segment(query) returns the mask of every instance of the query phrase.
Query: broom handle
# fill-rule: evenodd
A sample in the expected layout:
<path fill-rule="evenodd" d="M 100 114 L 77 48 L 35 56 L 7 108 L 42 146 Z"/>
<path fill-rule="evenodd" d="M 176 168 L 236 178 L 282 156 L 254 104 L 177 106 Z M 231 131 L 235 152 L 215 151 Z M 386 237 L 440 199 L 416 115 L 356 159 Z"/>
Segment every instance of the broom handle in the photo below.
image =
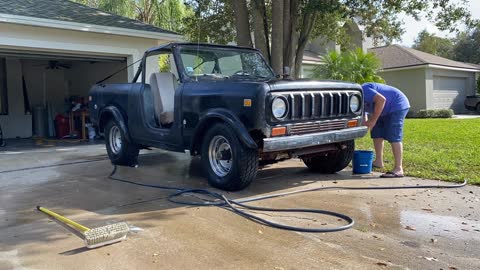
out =
<path fill-rule="evenodd" d="M 37 206 L 37 209 L 42 212 L 50 216 L 55 218 L 60 221 L 72 226 L 73 227 L 83 233 L 89 230 L 91 230 L 90 229 L 84 226 L 69 219 L 58 214 L 43 207 L 39 206 Z"/>

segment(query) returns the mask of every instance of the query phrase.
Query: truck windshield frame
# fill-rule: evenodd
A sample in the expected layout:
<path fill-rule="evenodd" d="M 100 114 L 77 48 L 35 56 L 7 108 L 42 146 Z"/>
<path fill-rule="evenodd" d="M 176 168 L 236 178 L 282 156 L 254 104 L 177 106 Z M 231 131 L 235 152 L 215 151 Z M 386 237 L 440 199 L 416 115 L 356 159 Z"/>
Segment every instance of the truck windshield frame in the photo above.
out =
<path fill-rule="evenodd" d="M 264 58 L 257 50 L 240 48 L 197 46 L 179 46 L 178 51 L 179 60 L 178 67 L 181 71 L 186 79 L 193 81 L 208 80 L 270 80 L 275 78 L 275 74 Z"/>

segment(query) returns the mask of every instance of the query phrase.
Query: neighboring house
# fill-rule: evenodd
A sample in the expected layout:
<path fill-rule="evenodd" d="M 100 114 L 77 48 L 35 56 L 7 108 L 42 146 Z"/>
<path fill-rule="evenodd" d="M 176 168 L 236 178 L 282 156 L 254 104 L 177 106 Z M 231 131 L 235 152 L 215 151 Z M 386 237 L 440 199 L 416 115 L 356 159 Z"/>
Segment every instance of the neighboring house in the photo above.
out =
<path fill-rule="evenodd" d="M 48 109 L 50 128 L 55 114 L 67 111 L 65 100 L 71 97 L 87 97 L 89 89 L 94 83 L 115 72 L 139 60 L 146 49 L 163 43 L 183 40 L 181 35 L 123 17 L 110 14 L 82 5 L 64 0 L 0 0 L 0 123 L 6 138 L 27 137 L 32 136 L 32 113 Z M 110 82 L 125 82 L 133 78 L 138 63 L 115 75 Z"/>
<path fill-rule="evenodd" d="M 343 28 L 345 28 L 346 34 L 350 39 L 349 46 L 346 48 L 342 48 L 340 45 L 333 41 L 322 39 L 324 38 L 318 38 L 308 43 L 305 50 L 303 59 L 302 64 L 302 68 L 301 77 L 306 78 L 310 77 L 314 68 L 322 63 L 321 56 L 324 55 L 330 51 L 335 51 L 339 52 L 343 49 L 347 50 L 349 49 L 362 48 L 366 53 L 369 48 L 374 47 L 374 40 L 370 37 L 367 36 L 364 32 L 364 27 L 360 25 L 355 20 L 350 22 L 343 25 Z"/>
<path fill-rule="evenodd" d="M 453 109 L 455 113 L 464 113 L 466 110 L 463 104 L 466 96 L 475 94 L 475 90 L 476 80 L 480 71 L 480 66 L 478 65 L 454 61 L 448 59 L 423 52 L 417 50 L 396 45 L 389 45 L 370 49 L 369 51 L 375 53 L 381 61 L 382 65 L 379 75 L 384 78 L 387 84 L 394 86 L 402 90 L 408 96 L 411 106 L 411 111 L 417 112 L 422 109 Z"/>

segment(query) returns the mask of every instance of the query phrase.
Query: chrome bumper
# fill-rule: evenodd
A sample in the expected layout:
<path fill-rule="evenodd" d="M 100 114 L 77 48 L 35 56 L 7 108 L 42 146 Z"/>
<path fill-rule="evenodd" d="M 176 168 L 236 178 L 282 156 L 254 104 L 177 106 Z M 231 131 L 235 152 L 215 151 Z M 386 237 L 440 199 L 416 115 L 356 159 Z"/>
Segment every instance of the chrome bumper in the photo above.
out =
<path fill-rule="evenodd" d="M 346 141 L 362 137 L 367 133 L 368 129 L 365 125 L 361 127 L 358 127 L 332 131 L 316 133 L 301 135 L 297 135 L 273 138 L 264 139 L 263 152 L 272 152 L 303 148 L 308 147 L 339 142 Z"/>

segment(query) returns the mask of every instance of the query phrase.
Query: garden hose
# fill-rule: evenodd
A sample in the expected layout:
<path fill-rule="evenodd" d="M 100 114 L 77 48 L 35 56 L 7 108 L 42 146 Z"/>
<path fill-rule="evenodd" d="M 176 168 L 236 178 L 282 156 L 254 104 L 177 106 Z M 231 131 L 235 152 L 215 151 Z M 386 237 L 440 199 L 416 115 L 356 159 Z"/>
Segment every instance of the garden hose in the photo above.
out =
<path fill-rule="evenodd" d="M 112 180 L 144 187 L 177 191 L 167 197 L 169 202 L 190 206 L 217 206 L 231 211 L 241 216 L 264 225 L 280 229 L 300 232 L 323 233 L 340 231 L 352 228 L 354 224 L 354 219 L 344 214 L 320 209 L 286 208 L 271 208 L 252 206 L 244 203 L 287 196 L 295 194 L 326 190 L 382 190 L 405 189 L 432 189 L 459 188 L 467 185 L 467 180 L 460 184 L 446 185 L 426 185 L 404 186 L 365 186 L 361 187 L 341 186 L 335 186 L 311 188 L 254 197 L 250 198 L 231 200 L 221 194 L 204 189 L 194 189 L 166 186 L 147 184 L 126 180 L 114 177 L 117 168 L 115 164 L 113 170 L 109 176 Z M 342 226 L 326 228 L 310 228 L 288 225 L 271 221 L 249 213 L 248 210 L 271 212 L 308 213 L 329 216 L 344 220 L 347 224 Z M 187 194 L 197 194 L 206 195 L 214 200 L 205 200 L 202 202 L 182 201 L 175 198 Z"/>

